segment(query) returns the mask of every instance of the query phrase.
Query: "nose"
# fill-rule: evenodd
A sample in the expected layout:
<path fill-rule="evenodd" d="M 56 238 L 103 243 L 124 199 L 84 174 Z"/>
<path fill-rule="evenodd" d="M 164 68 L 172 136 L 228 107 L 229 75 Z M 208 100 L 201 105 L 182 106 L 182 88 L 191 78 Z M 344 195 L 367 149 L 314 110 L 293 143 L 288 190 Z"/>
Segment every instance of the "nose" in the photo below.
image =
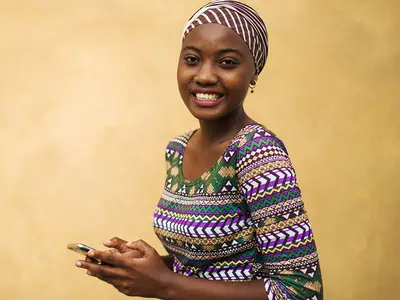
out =
<path fill-rule="evenodd" d="M 205 86 L 216 85 L 218 82 L 218 78 L 216 74 L 212 63 L 210 62 L 203 62 L 200 66 L 196 74 L 194 79 L 197 85 L 201 86 Z"/>

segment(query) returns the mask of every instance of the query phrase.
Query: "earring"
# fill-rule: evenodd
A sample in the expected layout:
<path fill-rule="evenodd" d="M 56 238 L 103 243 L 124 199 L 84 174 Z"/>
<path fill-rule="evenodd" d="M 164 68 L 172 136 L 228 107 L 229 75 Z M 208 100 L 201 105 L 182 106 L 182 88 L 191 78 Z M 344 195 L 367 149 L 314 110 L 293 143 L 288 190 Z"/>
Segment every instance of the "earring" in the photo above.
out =
<path fill-rule="evenodd" d="M 254 91 L 254 90 L 256 86 L 256 82 L 254 79 L 250 84 L 250 90 L 252 91 L 250 91 L 253 95 Z"/>

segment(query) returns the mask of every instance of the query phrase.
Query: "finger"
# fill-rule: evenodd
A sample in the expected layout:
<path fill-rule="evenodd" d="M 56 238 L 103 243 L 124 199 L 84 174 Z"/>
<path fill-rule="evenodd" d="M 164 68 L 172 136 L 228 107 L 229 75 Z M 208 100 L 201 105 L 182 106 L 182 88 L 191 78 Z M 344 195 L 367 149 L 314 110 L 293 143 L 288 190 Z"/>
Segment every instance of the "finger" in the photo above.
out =
<path fill-rule="evenodd" d="M 81 261 L 77 261 L 76 266 L 80 268 L 85 269 L 87 270 L 87 274 L 91 276 L 96 277 L 101 280 L 105 281 L 111 284 L 113 284 L 115 280 L 119 279 L 123 277 L 124 277 L 126 272 L 120 268 L 117 268 L 105 265 L 100 265 L 95 263 L 79 260 Z"/>
<path fill-rule="evenodd" d="M 121 255 L 121 253 L 116 249 L 112 248 L 112 249 L 103 250 L 106 252 L 113 253 L 116 255 Z"/>
<path fill-rule="evenodd" d="M 86 262 L 90 262 L 97 263 L 99 262 L 97 261 L 93 258 L 86 256 L 85 259 Z"/>
<path fill-rule="evenodd" d="M 87 274 L 88 275 L 91 277 L 97 278 L 97 279 L 114 286 L 117 285 L 121 284 L 121 281 L 123 281 L 123 278 L 119 276 L 108 276 L 101 274 L 93 272 L 94 271 L 90 272 L 88 269 Z"/>
<path fill-rule="evenodd" d="M 143 257 L 143 253 L 137 250 L 134 250 L 127 247 L 125 242 L 124 246 L 123 244 L 124 249 L 120 247 L 120 250 L 113 248 L 107 250 L 105 251 L 110 251 L 115 253 L 117 255 L 123 255 L 124 257 L 131 258 L 141 258 Z"/>
<path fill-rule="evenodd" d="M 115 284 L 120 284 L 121 279 L 116 277 L 104 276 L 103 277 L 99 276 L 95 276 L 88 273 L 88 275 L 104 282 L 113 286 L 117 285 Z"/>
<path fill-rule="evenodd" d="M 109 240 L 104 242 L 104 245 L 108 247 L 109 246 L 115 247 L 116 245 L 121 244 L 125 244 L 128 242 L 122 239 L 117 237 L 114 237 L 110 239 Z"/>
<path fill-rule="evenodd" d="M 88 256 L 99 260 L 109 265 L 126 267 L 129 266 L 129 258 L 125 257 L 124 257 L 119 253 L 115 251 L 104 251 L 92 250 L 88 252 Z"/>
<path fill-rule="evenodd" d="M 135 250 L 139 251 L 143 253 L 143 256 L 147 256 L 154 255 L 156 252 L 157 254 L 156 250 L 144 241 L 143 240 L 140 240 L 130 243 L 127 244 L 127 247 L 133 250 Z"/>
<path fill-rule="evenodd" d="M 143 258 L 143 253 L 137 250 L 135 250 L 127 248 L 129 250 L 124 253 L 120 254 L 121 255 L 128 258 Z"/>
<path fill-rule="evenodd" d="M 129 250 L 126 246 L 127 241 L 124 240 L 117 237 L 113 237 L 113 238 L 109 240 L 104 242 L 104 246 L 111 248 L 114 248 L 118 250 L 122 253 L 123 253 Z"/>

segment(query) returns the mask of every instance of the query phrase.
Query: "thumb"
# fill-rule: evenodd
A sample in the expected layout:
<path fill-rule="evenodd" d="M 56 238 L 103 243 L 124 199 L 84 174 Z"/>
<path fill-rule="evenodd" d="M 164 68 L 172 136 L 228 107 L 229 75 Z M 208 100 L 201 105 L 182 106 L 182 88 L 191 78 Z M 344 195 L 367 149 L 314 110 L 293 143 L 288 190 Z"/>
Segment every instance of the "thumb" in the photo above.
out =
<path fill-rule="evenodd" d="M 149 256 L 153 255 L 157 253 L 155 249 L 149 245 L 149 244 L 142 240 L 139 240 L 134 242 L 128 243 L 125 245 L 130 249 L 139 251 L 144 254 L 142 255 L 144 256 Z"/>

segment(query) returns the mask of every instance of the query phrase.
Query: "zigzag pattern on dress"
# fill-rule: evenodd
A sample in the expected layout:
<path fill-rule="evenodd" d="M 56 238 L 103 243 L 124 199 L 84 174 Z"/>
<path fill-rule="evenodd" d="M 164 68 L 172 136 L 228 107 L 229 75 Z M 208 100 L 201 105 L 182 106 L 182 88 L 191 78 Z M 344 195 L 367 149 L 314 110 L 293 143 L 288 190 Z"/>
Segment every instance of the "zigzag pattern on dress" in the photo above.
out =
<path fill-rule="evenodd" d="M 208 267 L 203 271 L 197 273 L 197 277 L 202 278 L 216 280 L 241 281 L 246 280 L 251 276 L 251 272 L 252 264 L 245 265 L 241 265 L 236 267 L 225 268 L 217 266 Z"/>
<path fill-rule="evenodd" d="M 309 224 L 308 219 L 307 221 L 288 227 L 283 230 L 276 231 L 258 235 L 258 242 L 261 249 L 265 249 L 273 251 L 275 247 L 290 245 L 294 243 L 300 242 L 309 238 L 313 236 L 311 228 Z"/>
<path fill-rule="evenodd" d="M 225 151 L 212 167 L 196 180 L 188 181 L 182 176 L 182 161 L 187 144 L 194 132 L 189 132 L 170 141 L 165 152 L 167 174 L 163 193 L 154 213 L 153 225 L 156 233 L 168 253 L 174 257 L 174 271 L 181 274 L 210 280 L 243 281 L 263 279 L 268 299 L 320 299 L 322 294 L 321 272 L 313 234 L 304 206 L 296 175 L 284 144 L 274 134 L 258 124 L 250 124 L 241 130 L 233 139 Z"/>
<path fill-rule="evenodd" d="M 252 225 L 250 221 L 245 215 L 234 215 L 233 218 L 229 218 L 217 220 L 209 220 L 208 218 L 204 218 L 201 220 L 184 220 L 167 215 L 165 216 L 157 211 L 155 214 L 154 226 L 157 228 L 162 228 L 168 231 L 194 237 L 204 237 L 208 238 L 229 235 L 248 228 Z M 196 211 L 199 213 L 206 211 L 200 208 Z M 221 213 L 216 209 L 211 211 L 214 213 Z"/>

